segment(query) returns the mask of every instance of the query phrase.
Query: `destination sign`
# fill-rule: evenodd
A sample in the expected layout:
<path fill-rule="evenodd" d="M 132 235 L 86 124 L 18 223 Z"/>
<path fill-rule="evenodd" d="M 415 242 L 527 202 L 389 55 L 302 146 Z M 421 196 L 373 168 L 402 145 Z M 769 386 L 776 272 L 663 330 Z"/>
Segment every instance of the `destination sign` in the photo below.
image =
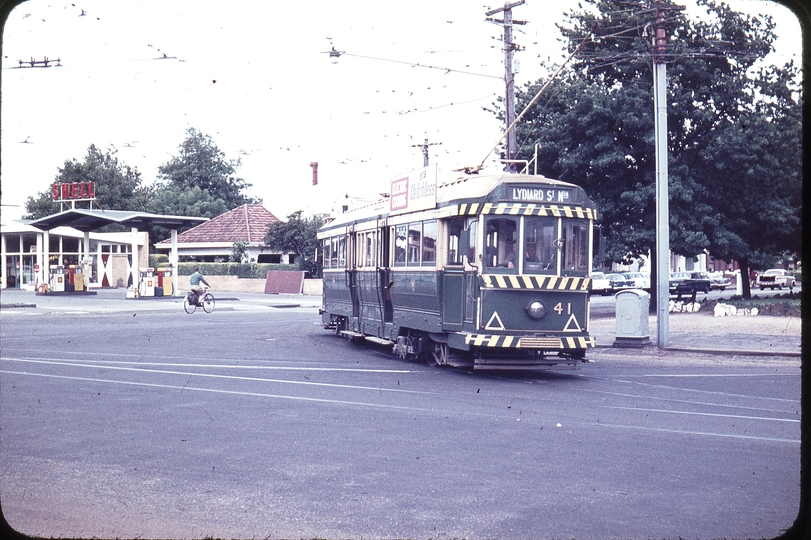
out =
<path fill-rule="evenodd" d="M 507 187 L 507 196 L 510 200 L 517 201 L 552 203 L 560 203 L 573 202 L 573 190 L 562 188 L 543 188 L 512 186 Z"/>

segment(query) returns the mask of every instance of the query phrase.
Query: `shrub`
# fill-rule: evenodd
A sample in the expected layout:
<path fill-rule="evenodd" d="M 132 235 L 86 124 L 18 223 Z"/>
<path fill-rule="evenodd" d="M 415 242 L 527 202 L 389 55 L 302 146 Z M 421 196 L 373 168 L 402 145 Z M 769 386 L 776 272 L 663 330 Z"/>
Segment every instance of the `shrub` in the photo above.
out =
<path fill-rule="evenodd" d="M 236 276 L 243 279 L 266 279 L 268 271 L 294 271 L 299 269 L 295 264 L 241 263 L 230 263 L 184 262 L 178 264 L 177 274 L 180 276 L 190 276 L 195 267 L 199 267 L 201 272 L 205 276 L 223 276 L 225 275 Z"/>
<path fill-rule="evenodd" d="M 160 266 L 169 266 L 169 259 L 168 255 L 164 254 L 149 254 L 149 261 L 148 266 L 156 269 Z"/>

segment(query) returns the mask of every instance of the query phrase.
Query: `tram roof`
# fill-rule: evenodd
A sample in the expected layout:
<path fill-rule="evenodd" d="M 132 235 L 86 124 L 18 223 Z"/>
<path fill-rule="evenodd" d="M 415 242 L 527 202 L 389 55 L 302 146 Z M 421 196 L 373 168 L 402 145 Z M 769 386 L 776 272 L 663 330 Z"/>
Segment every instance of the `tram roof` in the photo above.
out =
<path fill-rule="evenodd" d="M 533 184 L 563 187 L 575 189 L 583 193 L 583 202 L 574 204 L 584 204 L 589 207 L 594 207 L 594 203 L 587 197 L 580 186 L 566 182 L 552 179 L 539 175 L 512 174 L 508 173 L 488 174 L 466 174 L 454 171 L 453 174 L 446 174 L 438 179 L 436 198 L 436 209 L 456 204 L 466 203 L 485 202 L 490 194 L 494 192 L 499 184 L 505 183 L 516 184 Z M 327 230 L 356 222 L 382 218 L 388 216 L 390 206 L 388 197 L 382 199 L 339 215 L 324 226 L 321 230 Z"/>
<path fill-rule="evenodd" d="M 157 225 L 172 229 L 178 229 L 197 225 L 208 220 L 208 218 L 154 214 L 145 212 L 92 209 L 71 209 L 28 222 L 28 224 L 42 230 L 50 230 L 63 225 L 84 231 L 91 231 L 99 229 L 109 224 L 118 224 L 133 228 L 141 229 L 150 225 Z"/>

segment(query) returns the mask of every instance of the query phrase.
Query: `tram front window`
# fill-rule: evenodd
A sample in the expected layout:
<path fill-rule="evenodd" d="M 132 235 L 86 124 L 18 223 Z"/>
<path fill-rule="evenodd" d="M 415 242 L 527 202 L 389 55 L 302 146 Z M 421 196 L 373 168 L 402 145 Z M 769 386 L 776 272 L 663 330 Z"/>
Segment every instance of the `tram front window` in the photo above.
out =
<path fill-rule="evenodd" d="M 589 267 L 588 264 L 588 246 L 589 224 L 586 220 L 565 219 L 563 220 L 562 275 L 571 276 L 585 276 Z"/>
<path fill-rule="evenodd" d="M 558 222 L 557 218 L 551 217 L 529 217 L 525 219 L 524 228 L 523 250 L 524 256 L 524 273 L 531 274 L 555 274 L 557 270 L 557 255 L 558 251 L 556 245 Z"/>
<path fill-rule="evenodd" d="M 486 231 L 484 255 L 485 266 L 491 268 L 517 272 L 518 266 L 517 238 L 518 218 L 511 218 L 500 217 L 496 218 L 487 218 L 486 223 Z"/>

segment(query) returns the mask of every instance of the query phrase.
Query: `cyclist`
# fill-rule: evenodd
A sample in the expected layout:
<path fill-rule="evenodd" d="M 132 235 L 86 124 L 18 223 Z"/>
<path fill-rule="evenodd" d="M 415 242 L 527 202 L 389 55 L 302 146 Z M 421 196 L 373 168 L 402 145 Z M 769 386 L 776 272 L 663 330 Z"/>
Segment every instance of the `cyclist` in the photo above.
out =
<path fill-rule="evenodd" d="M 209 283 L 208 283 L 200 272 L 199 267 L 195 267 L 193 272 L 189 278 L 191 291 L 197 295 L 197 299 L 199 303 L 199 301 L 205 293 L 205 289 L 200 285 L 201 282 L 207 286 L 205 287 L 210 287 Z"/>

